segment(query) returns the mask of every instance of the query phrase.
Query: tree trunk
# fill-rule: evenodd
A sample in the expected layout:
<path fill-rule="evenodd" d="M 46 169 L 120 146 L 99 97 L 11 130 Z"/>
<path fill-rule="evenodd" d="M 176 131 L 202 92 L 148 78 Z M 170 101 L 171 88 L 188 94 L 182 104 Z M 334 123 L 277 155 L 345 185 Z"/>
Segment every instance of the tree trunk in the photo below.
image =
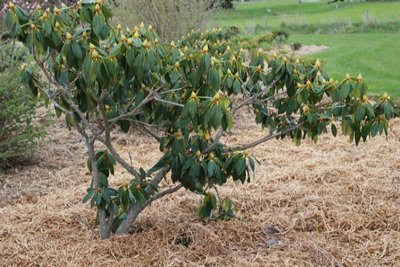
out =
<path fill-rule="evenodd" d="M 115 233 L 116 235 L 120 235 L 127 234 L 133 222 L 137 219 L 139 215 L 148 204 L 150 204 L 150 201 L 146 201 L 146 202 L 139 204 L 136 205 L 129 209 L 127 218 L 122 223 L 118 228 L 116 232 Z"/>
<path fill-rule="evenodd" d="M 127 234 L 129 229 L 129 228 L 137 218 L 144 208 L 149 205 L 152 201 L 158 199 L 157 195 L 155 198 L 150 198 L 144 202 L 143 203 L 139 203 L 129 209 L 128 212 L 127 218 L 122 222 L 115 233 L 116 235 Z M 162 168 L 157 174 L 151 182 L 150 181 L 151 185 L 148 185 L 145 190 L 146 190 L 149 195 L 151 195 L 155 192 L 154 188 L 156 188 L 162 180 L 167 172 L 169 171 L 169 168 Z"/>
<path fill-rule="evenodd" d="M 94 148 L 94 141 L 92 141 L 86 140 L 86 144 L 88 151 L 89 157 L 92 167 L 92 174 L 93 184 L 95 189 L 98 189 L 100 185 L 99 176 L 99 172 L 97 166 L 96 158 Z M 110 237 L 110 232 L 111 232 L 107 224 L 106 219 L 106 214 L 104 208 L 102 208 L 102 207 L 98 209 L 98 218 L 100 226 L 100 235 L 102 239 L 106 239 Z"/>

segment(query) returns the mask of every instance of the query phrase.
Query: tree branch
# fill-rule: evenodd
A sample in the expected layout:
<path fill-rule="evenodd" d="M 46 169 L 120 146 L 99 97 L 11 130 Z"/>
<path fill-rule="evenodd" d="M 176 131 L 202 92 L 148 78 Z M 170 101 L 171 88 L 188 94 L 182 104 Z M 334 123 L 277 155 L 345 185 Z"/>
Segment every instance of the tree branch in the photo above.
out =
<path fill-rule="evenodd" d="M 117 117 L 114 118 L 109 121 L 111 124 L 111 126 L 115 124 L 118 121 L 125 118 L 136 115 L 140 113 L 140 109 L 146 104 L 150 102 L 154 99 L 154 95 L 160 90 L 164 87 L 161 86 L 150 92 L 148 96 L 138 105 L 132 110 L 127 113 L 122 114 Z"/>
<path fill-rule="evenodd" d="M 230 152 L 235 151 L 248 149 L 256 146 L 260 144 L 273 139 L 282 135 L 290 132 L 301 127 L 302 127 L 303 123 L 300 123 L 300 124 L 290 127 L 282 131 L 274 133 L 269 134 L 269 135 L 254 141 L 245 145 L 233 147 L 228 147 L 228 148 L 223 151 L 225 152 Z"/>
<path fill-rule="evenodd" d="M 154 101 L 155 100 L 162 103 L 174 106 L 181 107 L 183 108 L 185 106 L 182 104 L 166 100 L 156 97 L 154 97 Z"/>
<path fill-rule="evenodd" d="M 180 183 L 178 186 L 172 187 L 161 192 L 160 192 L 154 196 L 149 199 L 150 203 L 149 204 L 154 201 L 159 199 L 169 194 L 171 194 L 177 191 L 183 187 L 182 183 L 181 185 Z"/>
<path fill-rule="evenodd" d="M 262 95 L 269 90 L 275 85 L 275 81 L 274 81 L 259 92 L 260 93 L 255 94 L 241 103 L 237 106 L 233 107 L 232 112 L 233 115 L 241 108 L 246 105 L 253 103 L 256 98 Z M 282 94 L 286 94 L 286 90 L 285 92 L 279 93 L 270 97 L 266 98 L 268 99 L 271 99 L 278 96 Z"/>

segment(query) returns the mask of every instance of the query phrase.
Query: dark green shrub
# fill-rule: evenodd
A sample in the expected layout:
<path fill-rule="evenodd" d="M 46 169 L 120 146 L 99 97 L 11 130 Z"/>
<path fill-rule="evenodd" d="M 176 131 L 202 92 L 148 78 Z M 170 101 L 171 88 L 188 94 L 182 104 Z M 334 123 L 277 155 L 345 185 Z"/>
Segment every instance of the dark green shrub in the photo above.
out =
<path fill-rule="evenodd" d="M 303 45 L 299 42 L 293 42 L 292 44 L 291 42 L 291 46 L 290 44 L 292 50 L 295 51 L 299 50 L 302 46 Z"/>
<path fill-rule="evenodd" d="M 43 130 L 33 121 L 35 113 L 36 102 L 31 94 L 25 86 L 21 83 L 21 79 L 18 73 L 18 67 L 22 61 L 26 60 L 26 50 L 18 47 L 14 44 L 10 43 L 0 43 L 0 168 L 4 168 L 12 161 L 23 159 L 30 155 L 36 147 L 38 138 L 43 137 Z"/>

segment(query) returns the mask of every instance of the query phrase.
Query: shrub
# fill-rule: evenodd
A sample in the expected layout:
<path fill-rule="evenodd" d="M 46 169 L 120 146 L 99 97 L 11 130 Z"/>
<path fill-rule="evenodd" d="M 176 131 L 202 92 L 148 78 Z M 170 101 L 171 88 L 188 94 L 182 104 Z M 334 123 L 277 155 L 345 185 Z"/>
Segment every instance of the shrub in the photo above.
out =
<path fill-rule="evenodd" d="M 154 0 L 150 1 L 146 0 L 122 0 L 116 2 L 115 16 L 120 24 L 125 25 L 133 25 L 145 22 L 152 25 L 155 31 L 159 35 L 161 40 L 165 41 L 178 40 L 193 29 L 202 28 L 206 23 L 212 14 L 211 10 L 207 9 L 208 4 L 208 0 L 191 1 L 183 0 L 168 1 L 162 0 Z"/>
<path fill-rule="evenodd" d="M 290 44 L 292 50 L 295 51 L 299 50 L 302 46 L 303 45 L 299 42 L 294 42 Z"/>
<path fill-rule="evenodd" d="M 22 75 L 35 94 L 38 90 L 52 102 L 59 114 L 65 114 L 68 125 L 78 130 L 85 142 L 89 156 L 87 165 L 93 177 L 83 201 L 89 201 L 97 210 L 101 238 L 107 238 L 113 234 L 125 234 L 139 215 L 150 203 L 183 187 L 205 197 L 197 212 L 198 217 L 202 218 L 220 213 L 223 218 L 232 218 L 232 203 L 229 199 L 219 200 L 213 193 L 217 186 L 222 186 L 230 179 L 244 183 L 250 180 L 250 174 L 255 170 L 255 160 L 248 149 L 273 139 L 289 137 L 298 145 L 304 138 L 310 138 L 316 142 L 320 134 L 331 131 L 333 135 L 337 134 L 337 125 L 341 126 L 343 133 L 357 144 L 379 134 L 387 133 L 389 120 L 393 112 L 393 103 L 386 94 L 373 104 L 367 98 L 367 87 L 361 76 L 355 77 L 348 75 L 340 82 L 335 82 L 324 70 L 321 62 L 317 60 L 309 70 L 299 62 L 283 57 L 267 57 L 263 50 L 259 50 L 252 58 L 246 59 L 242 51 L 230 48 L 228 40 L 222 40 L 218 31 L 206 34 L 195 32 L 177 43 L 164 44 L 158 41 L 152 28 L 140 25 L 130 32 L 110 26 L 111 11 L 104 4 L 88 0 L 83 4 L 57 12 L 37 11 L 26 13 L 13 5 L 6 19 L 7 25 L 15 37 L 26 45 L 34 55 L 34 59 L 51 86 L 42 86 L 31 65 L 22 69 Z M 138 128 L 152 136 L 158 143 L 162 155 L 150 170 L 130 165 L 113 146 L 112 129 L 117 126 L 127 133 L 132 128 Z M 221 137 L 232 128 L 236 112 L 247 106 L 251 107 L 254 112 L 256 122 L 263 127 L 269 129 L 269 133 L 261 138 L 238 146 L 229 146 L 221 142 Z M 123 184 L 114 185 L 109 180 L 117 163 L 132 175 L 132 179 Z M 161 181 L 168 175 L 175 185 L 166 189 L 159 188 Z M 94 150 L 97 144 L 103 144 L 99 151 Z"/>
<path fill-rule="evenodd" d="M 21 78 L 17 75 L 18 67 L 26 58 L 26 49 L 19 48 L 11 43 L 1 43 L 0 46 L 0 169 L 6 166 L 12 161 L 28 158 L 36 147 L 38 138 L 43 137 L 43 132 L 39 126 L 33 122 L 35 112 L 36 102 L 32 95 L 24 84 L 21 84 Z"/>
<path fill-rule="evenodd" d="M 209 8 L 217 8 L 228 9 L 232 9 L 233 7 L 233 0 L 209 0 L 209 5 L 208 3 Z"/>

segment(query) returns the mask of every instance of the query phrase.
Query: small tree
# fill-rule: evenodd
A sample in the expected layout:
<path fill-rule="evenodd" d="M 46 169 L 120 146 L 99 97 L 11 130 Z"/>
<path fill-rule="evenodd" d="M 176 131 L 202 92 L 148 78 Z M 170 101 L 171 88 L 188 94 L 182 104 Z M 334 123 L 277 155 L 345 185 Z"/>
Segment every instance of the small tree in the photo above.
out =
<path fill-rule="evenodd" d="M 49 11 L 36 10 L 29 14 L 18 7 L 11 5 L 6 21 L 11 33 L 28 47 L 47 81 L 46 85 L 42 83 L 29 64 L 22 67 L 22 75 L 35 94 L 39 93 L 53 104 L 58 114 L 65 114 L 68 125 L 78 130 L 85 141 L 89 156 L 88 167 L 92 175 L 92 180 L 84 199 L 97 209 L 101 238 L 107 238 L 112 234 L 124 234 L 143 210 L 152 202 L 183 187 L 205 196 L 203 204 L 198 210 L 198 217 L 208 217 L 216 208 L 224 218 L 232 216 L 232 203 L 228 200 L 219 203 L 211 191 L 231 178 L 244 183 L 254 169 L 255 161 L 248 149 L 275 138 L 291 137 L 298 145 L 306 136 L 316 141 L 319 135 L 329 130 L 336 136 L 338 123 L 346 135 L 357 144 L 371 136 L 387 132 L 389 120 L 393 112 L 392 102 L 386 94 L 374 104 L 370 103 L 366 95 L 367 87 L 360 74 L 356 79 L 347 74 L 343 81 L 337 82 L 330 78 L 317 59 L 313 68 L 306 70 L 300 61 L 274 56 L 269 59 L 261 49 L 247 64 L 242 51 L 233 51 L 221 33 L 216 31 L 206 34 L 195 32 L 177 44 L 160 44 L 151 27 L 137 26 L 129 33 L 118 27 L 114 28 L 109 25 L 111 12 L 100 0 L 96 3 L 86 0 L 75 6 Z M 111 136 L 116 126 L 127 132 L 132 128 L 137 128 L 151 135 L 158 142 L 163 155 L 152 169 L 146 170 L 132 166 L 120 156 L 113 144 Z M 245 106 L 251 107 L 255 114 L 257 123 L 270 130 L 268 135 L 243 145 L 230 147 L 221 143 L 221 137 L 232 128 L 235 113 Z M 108 179 L 117 163 L 132 175 L 132 179 L 114 189 Z M 169 174 L 176 186 L 160 191 L 159 184 Z M 104 145 L 104 150 L 95 151 L 95 145 L 98 141 Z M 239 95 L 241 100 L 233 100 Z"/>
<path fill-rule="evenodd" d="M 34 119 L 36 106 L 36 99 L 29 93 L 29 89 L 22 82 L 20 77 L 15 75 L 18 70 L 20 64 L 26 60 L 28 53 L 24 47 L 16 46 L 10 41 L 0 41 L 0 172 L 6 167 L 13 163 L 30 158 L 37 146 L 38 140 L 44 135 L 43 126 L 38 123 L 35 123 Z"/>

